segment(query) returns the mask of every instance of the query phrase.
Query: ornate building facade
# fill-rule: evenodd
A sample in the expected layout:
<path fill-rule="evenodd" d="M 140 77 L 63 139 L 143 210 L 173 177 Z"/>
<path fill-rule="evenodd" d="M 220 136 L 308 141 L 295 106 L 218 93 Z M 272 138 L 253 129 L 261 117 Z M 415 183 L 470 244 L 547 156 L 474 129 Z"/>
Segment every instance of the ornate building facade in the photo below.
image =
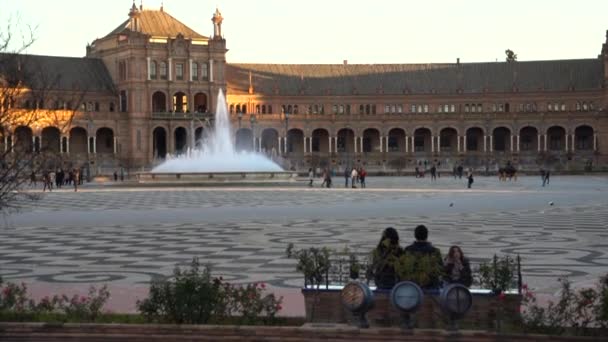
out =
<path fill-rule="evenodd" d="M 226 64 L 226 42 L 221 33 L 222 15 L 218 10 L 213 16 L 214 34 L 211 38 L 200 35 L 161 9 L 149 10 L 132 6 L 127 20 L 107 35 L 88 46 L 86 58 L 25 56 L 31 65 L 39 66 L 50 78 L 60 77 L 44 103 L 35 100 L 36 87 L 23 93 L 14 110 L 26 110 L 34 106 L 52 112 L 66 108 L 65 99 L 80 91 L 82 95 L 73 119 L 64 127 L 54 127 L 47 124 L 7 127 L 2 130 L 4 149 L 17 145 L 36 151 L 47 148 L 61 151 L 63 163 L 90 166 L 94 174 L 106 174 L 121 166 L 133 171 L 151 167 L 170 154 L 178 154 L 198 144 L 207 134 L 217 107 L 217 93 L 225 91 L 237 149 L 260 151 L 271 155 L 286 168 L 305 171 L 310 167 L 342 168 L 346 166 L 363 165 L 371 171 L 411 171 L 417 166 L 438 165 L 440 169 L 449 169 L 458 164 L 481 170 L 491 170 L 509 161 L 526 171 L 546 167 L 559 171 L 568 171 L 608 169 L 608 36 L 598 57 L 590 59 L 516 62 L 364 65 L 314 65 Z"/>

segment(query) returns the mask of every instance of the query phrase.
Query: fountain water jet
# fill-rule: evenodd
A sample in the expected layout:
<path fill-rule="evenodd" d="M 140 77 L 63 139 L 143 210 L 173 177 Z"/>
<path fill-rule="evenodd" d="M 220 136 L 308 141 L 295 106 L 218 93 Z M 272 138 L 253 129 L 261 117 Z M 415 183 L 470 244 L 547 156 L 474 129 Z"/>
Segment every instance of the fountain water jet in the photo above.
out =
<path fill-rule="evenodd" d="M 222 91 L 220 90 L 218 96 L 214 131 L 202 143 L 200 148 L 190 147 L 184 155 L 169 156 L 166 161 L 152 169 L 149 173 L 139 173 L 139 182 L 187 182 L 208 181 L 209 179 L 218 180 L 252 179 L 256 180 L 269 179 L 290 179 L 295 177 L 294 173 L 284 171 L 281 167 L 261 153 L 251 152 L 237 152 L 232 141 L 230 122 L 225 99 Z"/>

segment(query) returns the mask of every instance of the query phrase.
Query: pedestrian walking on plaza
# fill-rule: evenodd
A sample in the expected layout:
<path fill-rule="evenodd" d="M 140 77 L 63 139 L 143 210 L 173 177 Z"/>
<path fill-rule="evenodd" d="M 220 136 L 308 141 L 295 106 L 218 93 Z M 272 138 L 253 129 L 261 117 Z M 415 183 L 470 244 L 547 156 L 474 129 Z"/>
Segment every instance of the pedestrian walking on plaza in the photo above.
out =
<path fill-rule="evenodd" d="M 540 170 L 540 174 L 542 182 L 542 186 L 544 187 L 546 182 L 546 172 L 542 167 Z"/>
<path fill-rule="evenodd" d="M 113 172 L 113 176 L 115 183 L 118 179 L 118 175 L 117 171 L 115 171 Z"/>
<path fill-rule="evenodd" d="M 314 173 L 312 168 L 309 168 L 308 174 L 309 178 L 309 187 L 313 187 Z"/>
<path fill-rule="evenodd" d="M 123 182 L 124 180 L 124 176 L 125 176 L 124 172 L 124 168 L 122 166 L 120 169 L 120 181 Z M 295 169 L 294 170 L 295 172 Z"/>
<path fill-rule="evenodd" d="M 53 191 L 52 190 L 50 182 L 50 178 L 49 173 L 48 171 L 44 171 L 42 176 L 43 186 L 43 193 L 48 187 L 49 192 Z"/>
<path fill-rule="evenodd" d="M 353 168 L 351 174 L 351 188 L 356 188 L 356 182 L 358 175 L 357 169 L 355 168 Z"/>
<path fill-rule="evenodd" d="M 78 184 L 79 186 L 80 176 L 80 171 L 78 169 L 74 169 L 74 177 L 73 181 L 74 185 L 74 191 L 77 192 Z"/>
<path fill-rule="evenodd" d="M 415 168 L 415 178 L 419 178 L 420 177 L 420 173 L 419 168 L 417 165 Z"/>
<path fill-rule="evenodd" d="M 468 174 L 468 179 L 467 184 L 468 182 L 468 188 L 470 189 L 474 181 L 473 174 L 472 170 L 471 172 L 470 170 Z"/>
<path fill-rule="evenodd" d="M 433 163 L 433 165 L 430 170 L 431 176 L 431 181 L 436 181 L 437 179 L 437 170 L 435 165 Z"/>
<path fill-rule="evenodd" d="M 545 183 L 548 185 L 550 181 L 550 170 L 547 170 L 545 174 L 545 177 L 543 183 L 543 187 Z"/>
<path fill-rule="evenodd" d="M 37 186 L 36 178 L 36 174 L 35 171 L 32 171 L 30 177 L 30 181 L 29 186 L 32 187 L 32 186 L 35 187 Z"/>
<path fill-rule="evenodd" d="M 462 165 L 459 165 L 457 169 L 458 173 L 459 179 L 461 179 L 463 175 L 463 170 L 464 170 Z"/>
<path fill-rule="evenodd" d="M 454 165 L 453 170 L 453 176 L 455 180 L 457 177 L 457 169 L 456 165 Z"/>
<path fill-rule="evenodd" d="M 331 188 L 332 179 L 331 178 L 331 174 L 329 170 L 326 170 L 325 176 L 325 180 L 324 183 L 325 183 L 327 188 Z"/>
<path fill-rule="evenodd" d="M 345 188 L 349 187 L 348 186 L 349 179 L 351 176 L 351 172 L 348 167 L 345 167 L 344 172 L 345 184 Z"/>
<path fill-rule="evenodd" d="M 361 188 L 366 188 L 366 183 L 365 181 L 367 174 L 366 170 L 363 168 L 361 168 L 359 175 L 360 180 Z"/>

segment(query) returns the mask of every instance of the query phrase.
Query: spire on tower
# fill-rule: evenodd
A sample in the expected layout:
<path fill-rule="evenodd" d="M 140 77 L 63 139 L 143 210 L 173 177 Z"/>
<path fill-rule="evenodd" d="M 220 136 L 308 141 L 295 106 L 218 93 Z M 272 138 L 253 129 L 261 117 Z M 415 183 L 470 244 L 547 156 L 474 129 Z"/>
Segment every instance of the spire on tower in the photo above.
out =
<path fill-rule="evenodd" d="M 218 8 L 216 6 L 216 10 L 211 19 L 214 25 L 214 39 L 222 39 L 221 26 L 223 19 L 222 15 Z"/>

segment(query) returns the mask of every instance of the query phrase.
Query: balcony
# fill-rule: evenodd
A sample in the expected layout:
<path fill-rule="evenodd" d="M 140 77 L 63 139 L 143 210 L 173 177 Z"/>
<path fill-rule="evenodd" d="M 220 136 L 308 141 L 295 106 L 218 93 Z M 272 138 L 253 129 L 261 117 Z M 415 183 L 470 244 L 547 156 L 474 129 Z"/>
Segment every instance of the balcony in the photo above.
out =
<path fill-rule="evenodd" d="M 152 112 L 152 119 L 175 120 L 192 120 L 193 118 L 200 119 L 213 119 L 214 115 L 213 113 L 187 112 L 186 113 L 182 112 Z"/>

